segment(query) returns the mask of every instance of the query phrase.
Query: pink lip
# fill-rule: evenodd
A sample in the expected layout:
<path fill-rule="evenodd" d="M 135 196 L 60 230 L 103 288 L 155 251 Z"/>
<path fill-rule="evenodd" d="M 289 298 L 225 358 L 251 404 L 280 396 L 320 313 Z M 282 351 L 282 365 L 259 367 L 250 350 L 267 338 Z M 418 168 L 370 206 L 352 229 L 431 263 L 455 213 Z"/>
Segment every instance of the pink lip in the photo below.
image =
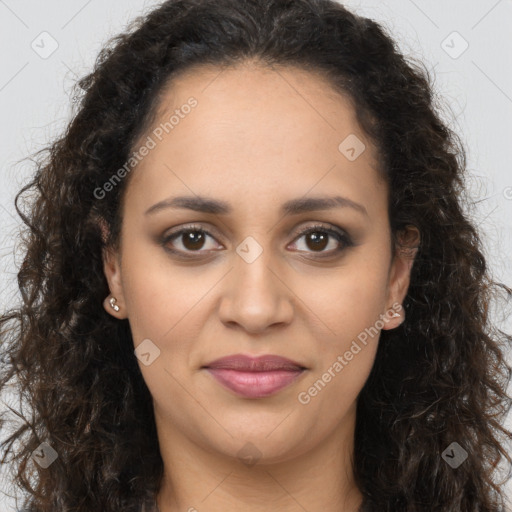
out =
<path fill-rule="evenodd" d="M 280 356 L 265 355 L 256 358 L 239 354 L 222 358 L 212 362 L 204 367 L 214 378 L 227 388 L 246 398 L 262 398 L 276 393 L 293 382 L 296 378 L 300 376 L 306 368 L 291 360 Z"/>

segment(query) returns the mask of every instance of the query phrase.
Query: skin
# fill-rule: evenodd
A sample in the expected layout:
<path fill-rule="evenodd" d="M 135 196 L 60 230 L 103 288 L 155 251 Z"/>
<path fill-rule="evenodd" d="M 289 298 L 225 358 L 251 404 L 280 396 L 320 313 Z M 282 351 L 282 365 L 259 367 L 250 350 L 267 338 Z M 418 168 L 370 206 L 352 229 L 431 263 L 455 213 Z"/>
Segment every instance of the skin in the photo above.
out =
<path fill-rule="evenodd" d="M 120 247 L 104 251 L 104 269 L 111 293 L 103 305 L 111 316 L 129 319 L 135 347 L 148 338 L 161 352 L 150 365 L 138 364 L 152 396 L 165 475 L 157 500 L 161 512 L 195 511 L 267 511 L 269 506 L 279 511 L 356 511 L 363 497 L 354 483 L 352 466 L 357 397 L 373 366 L 379 335 L 374 336 L 306 405 L 299 402 L 298 393 L 307 391 L 367 327 L 371 326 L 396 303 L 401 304 L 409 286 L 412 257 L 403 253 L 392 254 L 387 206 L 387 186 L 376 170 L 378 154 L 357 123 L 351 102 L 331 89 L 320 76 L 293 67 L 267 68 L 250 61 L 231 68 L 198 67 L 175 79 L 162 98 L 155 128 L 193 95 L 199 103 L 148 154 L 130 176 L 122 208 L 123 218 Z M 243 398 L 222 387 L 202 366 L 220 357 L 237 353 L 282 355 L 308 368 L 294 383 L 273 396 L 260 399 Z M 365 207 L 367 215 L 348 207 L 290 215 L 279 213 L 280 204 L 293 198 L 329 196 L 342 195 Z M 166 207 L 145 216 L 146 209 L 163 200 L 180 195 L 204 196 L 229 202 L 233 210 L 230 214 L 213 214 Z M 158 241 L 173 228 L 185 227 L 193 223 L 209 232 L 203 242 L 188 243 L 181 234 L 166 245 L 198 257 L 190 261 L 168 253 Z M 322 245 L 297 230 L 317 224 L 347 231 L 355 245 L 346 247 L 331 235 Z M 337 148 L 349 134 L 355 134 L 367 147 L 359 157 L 350 162 Z M 235 250 L 248 235 L 254 238 L 262 249 L 261 255 L 249 264 Z M 388 320 L 382 329 L 394 329 L 405 319 L 402 315 Z M 243 462 L 239 450 L 253 454 L 253 464 Z M 107 301 L 114 295 L 120 310 L 115 312 Z M 416 247 L 418 238 L 411 232 L 408 239 Z"/>

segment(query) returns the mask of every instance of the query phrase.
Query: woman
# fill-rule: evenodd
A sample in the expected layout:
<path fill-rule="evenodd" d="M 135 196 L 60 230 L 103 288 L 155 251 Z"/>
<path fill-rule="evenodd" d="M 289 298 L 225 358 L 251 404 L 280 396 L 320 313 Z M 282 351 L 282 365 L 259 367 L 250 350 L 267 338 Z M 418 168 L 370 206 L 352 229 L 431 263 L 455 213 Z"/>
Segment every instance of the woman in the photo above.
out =
<path fill-rule="evenodd" d="M 465 156 L 459 138 L 442 123 L 434 106 L 428 73 L 402 56 L 382 27 L 329 0 L 170 0 L 136 22 L 101 52 L 93 72 L 78 83 L 85 93 L 66 133 L 50 147 L 49 159 L 41 162 L 33 181 L 21 191 L 35 194 L 26 211 L 16 206 L 27 227 L 25 259 L 18 275 L 23 304 L 2 316 L 3 388 L 13 376 L 34 412 L 3 445 L 17 469 L 16 481 L 27 493 L 25 507 L 31 511 L 252 511 L 268 509 L 283 511 L 502 511 L 503 499 L 494 469 L 500 461 L 512 462 L 504 444 L 512 434 L 501 425 L 511 402 L 505 391 L 512 371 L 503 358 L 512 338 L 492 324 L 487 310 L 501 288 L 509 297 L 511 289 L 490 279 L 477 230 L 463 211 Z"/>

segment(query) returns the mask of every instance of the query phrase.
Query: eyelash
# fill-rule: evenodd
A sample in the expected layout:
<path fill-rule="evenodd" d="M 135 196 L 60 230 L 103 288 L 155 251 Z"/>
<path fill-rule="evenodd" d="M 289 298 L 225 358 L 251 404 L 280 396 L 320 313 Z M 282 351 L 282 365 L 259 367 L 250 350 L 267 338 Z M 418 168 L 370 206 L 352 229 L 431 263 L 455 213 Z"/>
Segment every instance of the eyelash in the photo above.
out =
<path fill-rule="evenodd" d="M 300 230 L 299 231 L 294 241 L 299 239 L 305 235 L 315 232 L 321 232 L 333 236 L 339 242 L 344 245 L 340 248 L 325 252 L 321 251 L 316 253 L 318 259 L 322 258 L 331 257 L 336 254 L 340 253 L 349 247 L 352 247 L 354 244 L 349 236 L 344 232 L 318 224 L 317 225 L 309 226 Z M 208 231 L 197 225 L 189 225 L 166 235 L 161 239 L 160 243 L 166 251 L 184 258 L 197 259 L 197 256 L 191 256 L 181 250 L 172 249 L 168 246 L 169 242 L 185 233 L 198 232 L 214 238 Z M 201 251 L 188 251 L 188 253 L 201 253 Z M 312 251 L 314 255 L 316 251 Z"/>

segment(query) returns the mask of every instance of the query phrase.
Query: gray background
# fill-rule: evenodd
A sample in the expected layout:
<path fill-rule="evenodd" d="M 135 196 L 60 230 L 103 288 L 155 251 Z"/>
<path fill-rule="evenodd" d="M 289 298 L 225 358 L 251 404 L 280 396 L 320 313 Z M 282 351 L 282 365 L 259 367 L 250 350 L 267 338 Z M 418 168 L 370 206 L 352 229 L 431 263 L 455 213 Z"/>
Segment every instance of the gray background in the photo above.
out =
<path fill-rule="evenodd" d="M 351 0 L 344 3 L 357 13 L 374 19 L 389 28 L 404 53 L 421 58 L 434 73 L 436 89 L 446 122 L 464 137 L 470 173 L 469 190 L 477 203 L 472 215 L 482 231 L 494 278 L 512 285 L 512 237 L 512 177 L 509 154 L 512 137 L 512 76 L 511 65 L 512 45 L 512 0 L 433 0 L 428 2 L 417 0 Z M 159 3 L 154 1 L 130 0 L 101 1 L 97 0 L 0 0 L 0 42 L 1 46 L 0 91 L 1 122 L 0 127 L 0 261 L 1 267 L 0 298 L 2 310 L 17 299 L 15 276 L 17 244 L 16 229 L 18 222 L 13 203 L 14 195 L 33 170 L 29 162 L 19 162 L 44 146 L 64 129 L 71 113 L 69 94 L 75 79 L 90 71 L 97 54 L 109 37 L 123 30 L 128 21 Z M 0 511 L 14 510 L 13 501 L 0 495 Z M 504 329 L 512 330 L 512 320 L 496 316 Z M 0 481 L 0 490 L 12 495 L 13 489 Z M 512 495 L 512 485 L 508 485 L 509 495 Z M 512 428 L 511 417 L 507 425 Z"/>

